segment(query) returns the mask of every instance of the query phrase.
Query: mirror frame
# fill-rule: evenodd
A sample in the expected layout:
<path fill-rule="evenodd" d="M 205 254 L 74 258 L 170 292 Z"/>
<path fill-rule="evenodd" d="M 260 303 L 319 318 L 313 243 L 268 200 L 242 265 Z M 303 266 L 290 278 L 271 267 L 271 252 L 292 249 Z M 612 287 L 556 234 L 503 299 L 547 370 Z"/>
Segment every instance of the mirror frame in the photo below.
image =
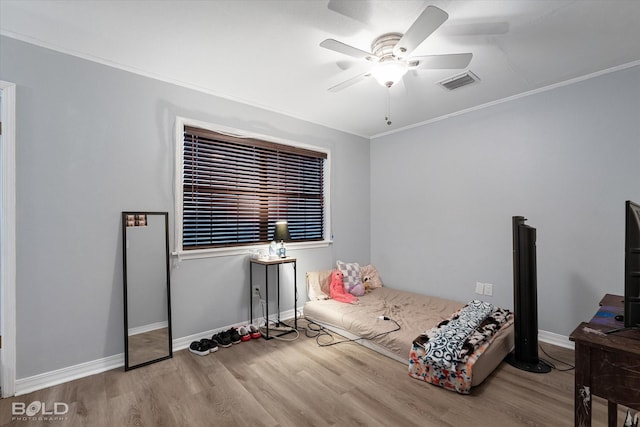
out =
<path fill-rule="evenodd" d="M 171 316 L 170 281 L 169 246 L 168 221 L 168 212 L 134 211 L 122 211 L 122 218 L 123 254 L 123 282 L 124 328 L 124 352 L 125 362 L 124 367 L 125 371 L 144 366 L 164 360 L 172 358 L 173 354 Z M 167 301 L 168 339 L 168 355 L 142 362 L 132 366 L 129 364 L 128 313 L 127 282 L 127 215 L 153 215 L 164 216 L 165 258 L 165 268 Z"/>

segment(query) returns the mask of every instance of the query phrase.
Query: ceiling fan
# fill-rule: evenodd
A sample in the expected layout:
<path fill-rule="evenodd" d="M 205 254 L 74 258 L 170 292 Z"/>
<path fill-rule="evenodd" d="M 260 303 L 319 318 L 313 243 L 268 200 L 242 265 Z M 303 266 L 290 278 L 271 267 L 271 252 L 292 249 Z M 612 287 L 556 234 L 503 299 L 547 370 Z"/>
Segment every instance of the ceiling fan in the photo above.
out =
<path fill-rule="evenodd" d="M 418 56 L 412 57 L 411 53 L 428 37 L 448 19 L 448 14 L 440 8 L 430 5 L 425 9 L 404 34 L 395 32 L 385 33 L 373 40 L 371 47 L 371 53 L 333 39 L 327 39 L 319 43 L 321 47 L 373 63 L 371 70 L 358 75 L 329 88 L 330 92 L 337 92 L 363 80 L 368 77 L 373 76 L 380 84 L 389 88 L 399 81 L 409 70 L 418 69 L 456 69 L 465 68 L 470 62 L 472 58 L 472 53 L 466 53 Z"/>

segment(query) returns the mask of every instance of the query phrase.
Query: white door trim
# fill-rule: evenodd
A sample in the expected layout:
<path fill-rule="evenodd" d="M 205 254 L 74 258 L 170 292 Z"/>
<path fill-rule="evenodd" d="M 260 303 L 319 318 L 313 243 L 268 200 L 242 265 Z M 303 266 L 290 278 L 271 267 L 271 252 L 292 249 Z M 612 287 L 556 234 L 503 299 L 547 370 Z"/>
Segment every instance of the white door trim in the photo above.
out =
<path fill-rule="evenodd" d="M 2 317 L 1 322 L 2 347 L 0 359 L 2 398 L 15 395 L 16 365 L 16 232 L 16 197 L 15 160 L 16 112 L 16 85 L 11 83 L 0 80 L 2 125 L 2 143 L 0 157 L 1 164 L 0 183 L 1 187 L 0 216 L 1 223 L 0 228 L 1 235 L 0 244 L 0 271 L 1 313 Z"/>

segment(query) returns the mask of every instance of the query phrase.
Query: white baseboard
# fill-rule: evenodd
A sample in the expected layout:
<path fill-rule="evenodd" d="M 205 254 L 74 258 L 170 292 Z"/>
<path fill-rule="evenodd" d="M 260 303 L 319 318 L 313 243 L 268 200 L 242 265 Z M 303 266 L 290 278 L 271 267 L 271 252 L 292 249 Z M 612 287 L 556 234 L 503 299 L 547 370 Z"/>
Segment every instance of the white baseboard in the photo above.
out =
<path fill-rule="evenodd" d="M 124 353 L 118 354 L 68 367 L 16 380 L 15 383 L 15 396 L 24 395 L 45 388 L 60 384 L 88 376 L 97 374 L 124 366 Z M 239 323 L 175 339 L 172 340 L 173 352 L 178 351 L 189 347 L 191 342 L 205 338 L 209 338 L 216 333 L 246 324 L 247 322 Z M 281 312 L 280 320 L 284 320 L 293 319 L 295 311 L 293 309 Z M 270 320 L 277 320 L 276 315 L 271 315 Z"/>
<path fill-rule="evenodd" d="M 38 390 L 88 376 L 114 369 L 124 365 L 124 353 L 120 353 L 112 356 L 52 371 L 21 379 L 17 379 L 15 383 L 15 395 L 20 396 Z"/>
<path fill-rule="evenodd" d="M 569 349 L 574 350 L 575 346 L 574 347 L 574 342 L 570 341 L 568 336 L 565 336 L 542 330 L 538 330 L 538 337 L 539 341 L 540 341 L 561 347 Z"/>

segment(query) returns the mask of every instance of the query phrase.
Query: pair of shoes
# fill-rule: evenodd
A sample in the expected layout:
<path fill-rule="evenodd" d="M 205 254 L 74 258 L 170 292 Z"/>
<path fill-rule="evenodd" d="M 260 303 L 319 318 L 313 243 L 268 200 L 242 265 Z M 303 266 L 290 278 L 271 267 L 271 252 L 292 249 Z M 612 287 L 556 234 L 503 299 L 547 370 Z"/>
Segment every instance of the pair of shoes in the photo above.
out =
<path fill-rule="evenodd" d="M 190 344 L 189 351 L 195 354 L 202 356 L 204 356 L 210 353 L 210 349 L 199 341 L 195 341 Z"/>
<path fill-rule="evenodd" d="M 218 345 L 216 341 L 210 339 L 204 338 L 200 340 L 200 343 L 205 346 L 208 346 L 210 354 L 211 353 L 215 353 L 218 349 Z"/>
<path fill-rule="evenodd" d="M 232 343 L 231 336 L 232 335 L 228 332 L 230 331 L 224 331 L 213 335 L 211 339 L 217 342 L 219 346 L 226 348 L 230 347 Z"/>
<path fill-rule="evenodd" d="M 252 339 L 256 339 L 261 338 L 262 335 L 261 334 L 259 329 L 253 324 L 249 324 L 247 327 L 249 334 Z"/>
<path fill-rule="evenodd" d="M 239 332 L 238 334 L 238 330 L 234 328 L 230 328 L 227 332 L 229 333 L 231 340 L 232 343 L 234 344 L 238 344 L 241 342 L 241 338 Z"/>
<path fill-rule="evenodd" d="M 199 341 L 195 341 L 190 344 L 189 351 L 195 354 L 202 356 L 212 353 L 218 350 L 218 347 L 216 341 L 210 340 L 205 338 Z"/>
<path fill-rule="evenodd" d="M 251 336 L 246 326 L 241 326 L 238 330 L 238 331 L 240 338 L 241 341 L 244 342 L 251 340 Z"/>
<path fill-rule="evenodd" d="M 211 339 L 215 341 L 221 346 L 227 348 L 234 344 L 238 344 L 242 342 L 242 338 L 237 329 L 233 328 L 228 329 L 230 330 L 223 331 L 213 335 Z"/>

